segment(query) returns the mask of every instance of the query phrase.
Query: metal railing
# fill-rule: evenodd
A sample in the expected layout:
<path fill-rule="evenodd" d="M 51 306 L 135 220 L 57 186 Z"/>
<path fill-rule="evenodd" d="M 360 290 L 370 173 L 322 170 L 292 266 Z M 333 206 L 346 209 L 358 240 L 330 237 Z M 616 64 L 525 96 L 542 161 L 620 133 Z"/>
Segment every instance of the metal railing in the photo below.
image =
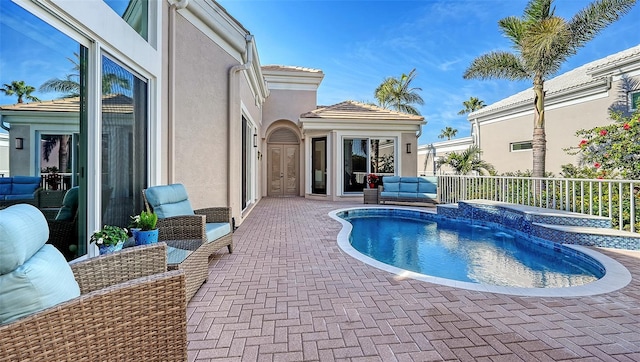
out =
<path fill-rule="evenodd" d="M 440 175 L 438 181 L 438 195 L 440 203 L 454 203 L 462 200 L 483 199 L 576 212 L 591 215 L 610 217 L 614 228 L 635 232 L 640 232 L 640 181 L 634 180 L 567 179 L 559 178 L 542 178 L 520 177 Z"/>

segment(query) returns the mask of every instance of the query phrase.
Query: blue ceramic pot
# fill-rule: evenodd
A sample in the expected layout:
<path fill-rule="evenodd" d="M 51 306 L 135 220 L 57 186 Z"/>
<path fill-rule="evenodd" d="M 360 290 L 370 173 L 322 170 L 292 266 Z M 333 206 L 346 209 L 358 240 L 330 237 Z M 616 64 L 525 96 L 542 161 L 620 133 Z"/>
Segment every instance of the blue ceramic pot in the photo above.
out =
<path fill-rule="evenodd" d="M 100 255 L 108 254 L 111 253 L 118 251 L 122 249 L 124 244 L 124 241 L 120 241 L 118 244 L 114 245 L 100 245 L 98 246 Z"/>
<path fill-rule="evenodd" d="M 146 231 L 142 230 L 136 232 L 134 235 L 136 241 L 136 245 L 144 245 L 148 244 L 157 243 L 158 241 L 158 229 L 153 229 L 155 230 L 150 230 Z"/>

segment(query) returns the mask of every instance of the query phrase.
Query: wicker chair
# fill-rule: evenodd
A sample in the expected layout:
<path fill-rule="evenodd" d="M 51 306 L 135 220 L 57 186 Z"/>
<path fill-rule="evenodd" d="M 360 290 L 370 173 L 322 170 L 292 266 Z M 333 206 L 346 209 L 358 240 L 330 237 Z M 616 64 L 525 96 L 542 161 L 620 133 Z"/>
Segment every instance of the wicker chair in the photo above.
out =
<path fill-rule="evenodd" d="M 171 243 L 180 240 L 201 240 L 203 245 L 209 258 L 221 248 L 227 246 L 229 253 L 233 253 L 233 247 L 231 211 L 230 207 L 214 207 L 192 210 L 184 186 L 180 184 L 156 186 L 143 190 L 143 196 L 146 206 L 152 210 L 159 208 L 161 204 L 149 200 L 149 192 L 159 194 L 169 194 L 170 203 L 178 203 L 182 202 L 188 205 L 188 210 L 190 215 L 182 214 L 166 216 L 158 212 L 159 219 L 157 225 L 159 232 L 159 241 L 165 241 L 171 246 L 180 247 Z M 209 240 L 207 236 L 207 223 L 225 223 L 229 225 L 229 232 L 224 235 L 213 240 Z"/>
<path fill-rule="evenodd" d="M 70 264 L 81 291 L 81 296 L 7 324 L 0 326 L 0 362 L 11 361 L 187 361 L 186 305 L 184 273 L 179 270 L 166 272 L 166 244 L 160 243 L 152 245 L 129 248 L 122 251 Z"/>

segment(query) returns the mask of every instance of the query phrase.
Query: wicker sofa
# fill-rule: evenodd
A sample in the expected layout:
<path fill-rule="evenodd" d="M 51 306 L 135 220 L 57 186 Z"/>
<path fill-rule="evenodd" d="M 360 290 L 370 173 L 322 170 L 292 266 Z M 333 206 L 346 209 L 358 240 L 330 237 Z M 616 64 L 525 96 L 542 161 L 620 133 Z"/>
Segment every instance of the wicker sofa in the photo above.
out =
<path fill-rule="evenodd" d="M 390 176 L 383 178 L 383 186 L 379 188 L 379 202 L 383 203 L 388 201 L 405 202 L 420 202 L 437 203 L 437 177 L 412 177 Z"/>
<path fill-rule="evenodd" d="M 166 272 L 166 244 L 159 243 L 154 245 L 129 248 L 117 253 L 102 256 L 71 264 L 71 268 L 80 288 L 81 296 L 0 326 L 0 361 L 186 361 L 186 305 L 184 272 L 178 270 Z"/>

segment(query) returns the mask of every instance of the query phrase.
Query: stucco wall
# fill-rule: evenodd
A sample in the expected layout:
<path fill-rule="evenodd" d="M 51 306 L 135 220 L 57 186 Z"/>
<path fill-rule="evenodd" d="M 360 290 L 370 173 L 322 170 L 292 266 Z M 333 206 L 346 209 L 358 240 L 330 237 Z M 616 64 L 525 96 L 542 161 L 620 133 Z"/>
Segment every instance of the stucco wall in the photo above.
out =
<path fill-rule="evenodd" d="M 292 121 L 298 126 L 298 121 L 301 114 L 314 110 L 316 107 L 316 101 L 317 91 L 289 90 L 272 90 L 264 105 L 263 110 L 264 130 L 267 130 L 273 122 L 284 119 Z"/>
<path fill-rule="evenodd" d="M 400 169 L 398 174 L 401 176 L 417 176 L 417 160 L 418 156 L 417 147 L 417 139 L 415 133 L 402 133 L 400 143 L 397 147 L 400 158 Z M 411 153 L 407 153 L 407 144 L 411 144 Z"/>
<path fill-rule="evenodd" d="M 578 165 L 578 156 L 569 155 L 563 149 L 568 147 L 577 146 L 580 140 L 575 134 L 578 129 L 587 129 L 612 123 L 608 116 L 608 108 L 619 100 L 620 94 L 619 81 L 615 81 L 608 92 L 599 98 L 560 107 L 547 106 L 546 113 L 546 133 L 547 145 L 546 170 L 558 176 L 561 170 L 561 165 L 570 163 Z M 525 115 L 508 119 L 503 121 L 490 123 L 480 123 L 480 145 L 483 151 L 482 159 L 494 165 L 498 173 L 518 171 L 532 170 L 532 150 L 510 152 L 510 142 L 532 141 L 533 125 L 533 113 Z"/>
<path fill-rule="evenodd" d="M 175 182 L 184 183 L 187 189 L 194 208 L 208 206 L 227 205 L 228 145 L 228 69 L 237 63 L 232 57 L 179 14 L 176 15 L 175 73 L 175 163 Z"/>

